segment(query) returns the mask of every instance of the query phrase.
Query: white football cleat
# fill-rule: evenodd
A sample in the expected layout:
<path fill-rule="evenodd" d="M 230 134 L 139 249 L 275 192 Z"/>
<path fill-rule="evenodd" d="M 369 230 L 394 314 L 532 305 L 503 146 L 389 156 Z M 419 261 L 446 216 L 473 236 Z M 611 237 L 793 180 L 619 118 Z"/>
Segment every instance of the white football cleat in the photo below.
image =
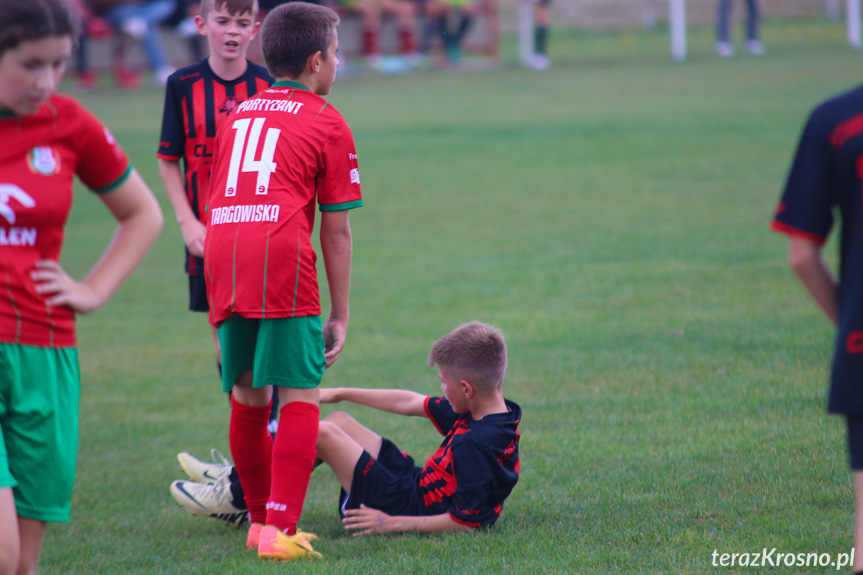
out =
<path fill-rule="evenodd" d="M 171 494 L 184 509 L 195 515 L 211 517 L 237 527 L 244 525 L 249 519 L 247 509 L 237 508 L 232 502 L 230 487 L 227 476 L 221 480 L 215 483 L 205 484 L 182 480 L 174 481 L 170 487 Z"/>
<path fill-rule="evenodd" d="M 179 453 L 177 457 L 180 464 L 183 469 L 192 481 L 199 483 L 215 483 L 228 476 L 232 470 L 233 466 L 222 453 L 215 449 L 211 449 L 212 463 L 205 462 L 198 459 L 186 452 Z"/>

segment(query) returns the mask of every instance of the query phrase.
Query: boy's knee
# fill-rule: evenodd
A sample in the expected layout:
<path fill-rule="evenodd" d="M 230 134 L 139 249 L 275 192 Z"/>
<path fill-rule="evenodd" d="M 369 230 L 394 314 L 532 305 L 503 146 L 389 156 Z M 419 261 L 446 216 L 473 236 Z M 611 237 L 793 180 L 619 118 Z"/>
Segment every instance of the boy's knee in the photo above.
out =
<path fill-rule="evenodd" d="M 335 424 L 326 418 L 324 418 L 319 422 L 318 439 L 319 444 L 325 437 L 331 436 L 335 428 Z"/>
<path fill-rule="evenodd" d="M 316 448 L 319 457 L 327 451 L 327 447 L 332 444 L 336 435 L 338 432 L 338 426 L 337 426 L 326 418 L 325 418 L 319 422 L 318 436 L 316 444 Z"/>
<path fill-rule="evenodd" d="M 322 422 L 326 422 L 337 427 L 342 428 L 347 424 L 349 424 L 355 421 L 347 412 L 339 411 L 330 414 L 323 418 Z"/>
<path fill-rule="evenodd" d="M 319 424 L 318 437 L 316 448 L 320 451 L 322 450 L 326 451 L 328 446 L 335 444 L 344 439 L 346 433 L 345 428 L 356 421 L 346 412 L 333 412 L 322 419 Z"/>

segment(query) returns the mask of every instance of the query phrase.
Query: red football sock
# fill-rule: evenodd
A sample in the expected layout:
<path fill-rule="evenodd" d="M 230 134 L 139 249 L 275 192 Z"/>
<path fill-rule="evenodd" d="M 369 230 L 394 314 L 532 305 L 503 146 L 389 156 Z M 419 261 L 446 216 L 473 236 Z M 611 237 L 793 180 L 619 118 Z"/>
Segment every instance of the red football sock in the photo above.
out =
<path fill-rule="evenodd" d="M 407 28 L 402 28 L 399 33 L 401 52 L 404 55 L 410 54 L 416 51 L 416 46 L 414 40 L 414 35 L 411 30 Z"/>
<path fill-rule="evenodd" d="M 363 29 L 363 55 L 366 56 L 374 55 L 378 54 L 380 50 L 379 45 L 379 36 L 377 31 L 370 28 Z"/>
<path fill-rule="evenodd" d="M 266 505 L 270 492 L 273 445 L 271 436 L 267 429 L 270 413 L 271 405 L 260 407 L 250 407 L 239 404 L 233 396 L 229 428 L 229 441 L 231 452 L 241 485 L 245 493 L 246 504 L 251 516 L 251 522 L 264 523 L 267 516 Z"/>
<path fill-rule="evenodd" d="M 295 535 L 316 458 L 316 444 L 318 433 L 320 409 L 317 405 L 304 402 L 292 402 L 282 407 L 272 458 L 272 483 L 269 502 L 267 504 L 267 525 L 274 525 L 289 535 Z"/>

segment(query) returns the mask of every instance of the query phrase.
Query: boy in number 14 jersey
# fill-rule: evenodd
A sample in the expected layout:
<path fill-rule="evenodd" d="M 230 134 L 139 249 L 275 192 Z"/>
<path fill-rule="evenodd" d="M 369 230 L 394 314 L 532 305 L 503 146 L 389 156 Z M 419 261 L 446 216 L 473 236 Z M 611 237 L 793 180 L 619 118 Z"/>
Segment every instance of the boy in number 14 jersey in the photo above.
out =
<path fill-rule="evenodd" d="M 268 14 L 262 26 L 262 47 L 268 69 L 277 81 L 271 88 L 238 105 L 217 133 L 209 200 L 204 269 L 207 282 L 211 323 L 218 328 L 223 360 L 223 389 L 234 393 L 228 440 L 252 520 L 248 543 L 262 558 L 287 559 L 318 556 L 309 543 L 312 538 L 296 529 L 316 457 L 319 411 L 319 385 L 325 368 L 333 364 L 344 345 L 348 323 L 352 242 L 347 210 L 362 205 L 357 156 L 351 132 L 342 116 L 322 97 L 330 92 L 338 64 L 337 14 L 326 7 L 299 2 L 281 5 Z M 330 316 L 322 329 L 315 253 L 310 242 L 317 208 L 321 211 L 320 241 L 331 301 Z M 273 443 L 266 430 L 273 384 L 280 394 L 280 423 Z"/>

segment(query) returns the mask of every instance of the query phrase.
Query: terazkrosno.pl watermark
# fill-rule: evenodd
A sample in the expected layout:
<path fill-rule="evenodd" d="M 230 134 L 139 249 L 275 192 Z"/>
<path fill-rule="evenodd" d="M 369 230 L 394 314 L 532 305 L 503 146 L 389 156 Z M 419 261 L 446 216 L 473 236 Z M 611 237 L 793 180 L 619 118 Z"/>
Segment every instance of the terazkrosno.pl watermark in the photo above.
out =
<path fill-rule="evenodd" d="M 711 556 L 711 566 L 716 567 L 830 567 L 837 570 L 851 566 L 854 562 L 854 548 L 848 553 L 838 553 L 834 554 L 813 552 L 788 552 L 780 551 L 776 548 L 765 548 L 760 551 L 736 553 L 723 553 L 715 549 Z"/>

